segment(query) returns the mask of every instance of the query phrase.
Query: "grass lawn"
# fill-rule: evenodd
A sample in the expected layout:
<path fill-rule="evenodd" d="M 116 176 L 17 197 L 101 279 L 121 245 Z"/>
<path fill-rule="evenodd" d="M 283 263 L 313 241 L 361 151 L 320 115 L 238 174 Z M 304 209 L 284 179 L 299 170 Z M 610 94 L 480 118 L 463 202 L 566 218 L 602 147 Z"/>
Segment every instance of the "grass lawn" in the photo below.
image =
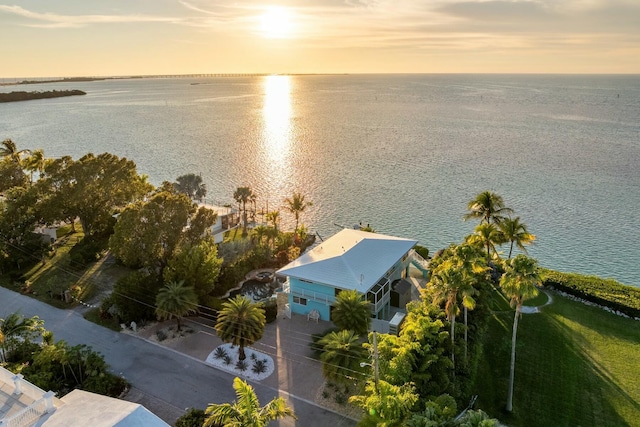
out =
<path fill-rule="evenodd" d="M 246 236 L 242 236 L 242 226 L 238 226 L 224 233 L 224 241 L 226 242 L 235 241 L 239 241 L 247 238 Z"/>
<path fill-rule="evenodd" d="M 496 312 L 491 319 L 485 342 L 484 353 L 474 388 L 479 395 L 478 406 L 510 426 L 640 426 L 640 322 L 615 316 L 603 310 L 572 301 L 554 294 L 553 303 L 543 308 L 541 313 L 523 315 L 518 331 L 513 414 L 507 414 L 503 410 L 507 397 L 513 311 Z"/>
<path fill-rule="evenodd" d="M 73 286 L 77 286 L 79 299 L 83 301 L 89 301 L 99 293 L 106 289 L 110 289 L 117 279 L 128 273 L 131 270 L 113 263 L 106 263 L 108 258 L 104 257 L 98 261 L 87 266 L 79 266 L 70 259 L 69 252 L 84 236 L 81 230 L 71 234 L 65 234 L 59 238 L 54 255 L 43 263 L 38 262 L 23 274 L 24 282 L 28 284 L 28 292 L 33 297 L 60 308 L 68 308 L 73 304 L 65 303 L 62 298 L 63 292 Z M 20 292 L 25 291 L 23 284 L 19 282 L 7 282 L 6 286 L 10 289 Z"/>

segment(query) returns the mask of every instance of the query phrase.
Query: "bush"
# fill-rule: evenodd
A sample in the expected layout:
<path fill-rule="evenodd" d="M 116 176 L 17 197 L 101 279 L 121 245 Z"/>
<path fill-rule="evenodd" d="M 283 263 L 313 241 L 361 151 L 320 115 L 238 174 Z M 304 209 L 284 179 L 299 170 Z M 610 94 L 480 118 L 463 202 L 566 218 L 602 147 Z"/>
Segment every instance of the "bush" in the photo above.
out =
<path fill-rule="evenodd" d="M 253 364 L 252 371 L 257 374 L 259 374 L 263 373 L 267 370 L 267 366 L 265 361 L 263 360 L 255 360 Z"/>
<path fill-rule="evenodd" d="M 108 372 L 104 372 L 97 375 L 89 376 L 82 385 L 82 389 L 95 393 L 113 397 L 117 397 L 125 390 L 128 385 L 127 381 L 125 379 Z"/>
<path fill-rule="evenodd" d="M 190 408 L 187 412 L 176 420 L 175 427 L 202 427 L 206 418 L 206 415 L 204 410 L 194 408 Z"/>
<path fill-rule="evenodd" d="M 247 370 L 248 366 L 246 361 L 244 360 L 238 360 L 235 365 L 235 368 L 243 372 Z"/>
<path fill-rule="evenodd" d="M 587 276 L 574 273 L 565 273 L 549 270 L 542 270 L 543 282 L 543 286 L 562 291 L 585 300 L 623 313 L 631 317 L 640 317 L 640 288 L 624 285 L 612 279 L 604 279 L 594 276 Z"/>
<path fill-rule="evenodd" d="M 226 351 L 223 347 L 217 347 L 215 351 L 214 352 L 214 357 L 215 359 L 219 359 L 223 358 L 228 355 Z"/>
<path fill-rule="evenodd" d="M 277 318 L 278 311 L 277 302 L 275 299 L 269 299 L 264 303 L 263 307 L 265 311 L 266 323 L 270 323 L 276 320 Z"/>
<path fill-rule="evenodd" d="M 111 297 L 116 309 L 120 322 L 128 324 L 132 321 L 139 323 L 144 320 L 156 319 L 154 309 L 156 296 L 160 287 L 157 276 L 146 274 L 142 272 L 135 272 L 122 278 L 116 283 Z"/>
<path fill-rule="evenodd" d="M 164 341 L 166 338 L 167 340 L 167 334 L 162 330 L 158 330 L 157 329 L 156 334 L 158 341 Z"/>
<path fill-rule="evenodd" d="M 428 259 L 429 253 L 429 249 L 426 247 L 420 245 L 416 245 L 414 248 L 414 249 L 419 255 L 425 259 Z"/>
<path fill-rule="evenodd" d="M 82 240 L 72 247 L 69 252 L 70 262 L 70 267 L 77 269 L 81 269 L 90 263 L 99 260 L 108 245 L 108 239 L 100 238 L 89 238 L 85 236 Z"/>

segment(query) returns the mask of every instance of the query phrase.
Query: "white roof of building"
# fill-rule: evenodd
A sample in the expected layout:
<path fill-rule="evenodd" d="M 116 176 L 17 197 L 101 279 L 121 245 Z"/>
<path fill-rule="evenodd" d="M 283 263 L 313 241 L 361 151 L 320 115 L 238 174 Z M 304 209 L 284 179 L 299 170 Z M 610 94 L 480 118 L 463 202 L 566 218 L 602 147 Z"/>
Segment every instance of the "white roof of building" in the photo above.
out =
<path fill-rule="evenodd" d="M 50 416 L 42 419 L 36 426 L 51 427 L 85 426 L 96 427 L 168 427 L 168 424 L 139 404 L 92 393 L 77 389 L 64 396 L 61 400 L 63 404 L 57 408 Z"/>
<path fill-rule="evenodd" d="M 344 229 L 277 271 L 278 274 L 295 278 L 323 284 L 342 289 L 355 289 L 362 293 L 367 291 L 417 243 L 417 241 L 380 234 L 351 229 Z"/>

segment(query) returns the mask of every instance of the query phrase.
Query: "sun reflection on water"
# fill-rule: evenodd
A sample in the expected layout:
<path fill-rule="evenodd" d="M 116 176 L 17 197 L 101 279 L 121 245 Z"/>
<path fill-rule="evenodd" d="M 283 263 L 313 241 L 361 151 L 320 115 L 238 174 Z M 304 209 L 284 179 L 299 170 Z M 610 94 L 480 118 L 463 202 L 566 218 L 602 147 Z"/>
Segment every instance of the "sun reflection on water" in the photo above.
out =
<path fill-rule="evenodd" d="M 277 194 L 284 194 L 290 172 L 290 153 L 293 137 L 291 87 L 291 77 L 282 75 L 265 76 L 264 83 L 264 102 L 262 112 L 264 122 L 262 146 L 265 160 L 268 164 L 270 184 L 270 193 Z"/>

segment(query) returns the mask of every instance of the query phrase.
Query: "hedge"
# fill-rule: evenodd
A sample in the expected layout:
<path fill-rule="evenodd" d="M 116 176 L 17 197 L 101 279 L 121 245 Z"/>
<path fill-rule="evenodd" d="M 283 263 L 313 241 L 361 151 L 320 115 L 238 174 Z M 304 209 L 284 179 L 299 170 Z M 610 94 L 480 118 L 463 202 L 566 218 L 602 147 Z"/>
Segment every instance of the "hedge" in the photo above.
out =
<path fill-rule="evenodd" d="M 624 285 L 612 279 L 605 279 L 595 276 L 587 276 L 574 273 L 566 273 L 545 269 L 542 270 L 543 286 L 556 289 L 593 303 L 610 308 L 635 318 L 640 317 L 640 288 Z"/>

